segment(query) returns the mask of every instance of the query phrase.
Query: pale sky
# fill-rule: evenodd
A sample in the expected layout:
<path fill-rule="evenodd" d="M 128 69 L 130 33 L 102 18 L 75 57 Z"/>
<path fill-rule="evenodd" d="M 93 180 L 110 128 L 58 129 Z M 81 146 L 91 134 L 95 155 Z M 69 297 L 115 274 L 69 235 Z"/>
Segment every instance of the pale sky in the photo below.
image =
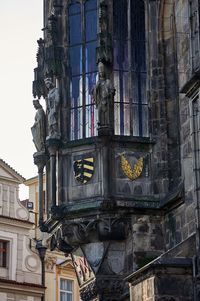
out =
<path fill-rule="evenodd" d="M 1 41 L 0 54 L 0 65 L 1 69 L 0 76 L 0 138 L 1 142 L 0 153 L 0 158 L 5 161 L 19 173 L 27 179 L 37 175 L 37 169 L 33 162 L 33 154 L 35 150 L 32 140 L 30 128 L 34 122 L 35 110 L 32 105 L 32 90 L 33 70 L 36 66 L 37 40 L 43 36 L 42 30 L 43 26 L 43 0 L 0 0 L 0 37 Z M 20 198 L 23 199 L 28 197 L 27 189 L 20 189 Z"/>

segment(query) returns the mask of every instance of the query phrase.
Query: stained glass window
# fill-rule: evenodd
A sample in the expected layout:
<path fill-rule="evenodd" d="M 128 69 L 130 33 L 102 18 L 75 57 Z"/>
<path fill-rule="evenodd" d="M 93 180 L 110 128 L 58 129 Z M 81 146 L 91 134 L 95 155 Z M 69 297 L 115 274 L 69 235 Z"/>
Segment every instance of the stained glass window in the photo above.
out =
<path fill-rule="evenodd" d="M 144 137 L 148 137 L 148 106 L 146 92 L 146 81 L 147 77 L 146 68 L 146 49 L 145 26 L 145 9 L 143 0 L 115 0 L 113 3 L 113 55 L 114 59 L 113 72 L 113 76 L 114 86 L 116 90 L 114 105 L 115 127 L 115 134 L 120 135 L 128 135 Z M 68 8 L 69 30 L 69 51 L 70 73 L 70 87 L 71 105 L 70 124 L 71 140 L 85 138 L 97 135 L 97 114 L 92 93 L 93 88 L 97 81 L 96 49 L 97 45 L 97 0 L 88 0 L 84 1 L 72 0 Z"/>
<path fill-rule="evenodd" d="M 129 135 L 145 137 L 148 136 L 148 107 L 146 93 L 146 50 L 145 27 L 145 19 L 144 0 L 115 0 L 113 3 L 113 25 L 114 63 L 114 83 L 116 91 L 114 108 L 115 116 L 115 134 L 120 135 Z"/>
<path fill-rule="evenodd" d="M 92 91 L 97 79 L 96 53 L 97 41 L 97 0 L 88 0 L 84 2 L 72 1 L 68 8 L 69 24 L 69 40 L 70 74 L 71 79 L 70 84 L 71 108 L 71 140 L 74 140 L 94 136 L 97 134 L 96 124 L 97 126 L 97 117 Z"/>

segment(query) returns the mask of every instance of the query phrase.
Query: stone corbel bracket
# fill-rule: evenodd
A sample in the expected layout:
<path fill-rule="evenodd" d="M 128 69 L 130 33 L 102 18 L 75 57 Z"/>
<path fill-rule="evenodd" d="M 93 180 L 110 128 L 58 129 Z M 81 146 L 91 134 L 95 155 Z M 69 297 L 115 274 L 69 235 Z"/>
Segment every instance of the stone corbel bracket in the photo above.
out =
<path fill-rule="evenodd" d="M 69 253 L 83 244 L 100 241 L 108 241 L 112 240 L 120 241 L 125 240 L 128 235 L 130 228 L 130 218 L 101 218 L 88 221 L 77 221 L 65 222 L 56 230 L 51 238 L 50 244 L 51 250 L 58 249 L 64 252 Z"/>

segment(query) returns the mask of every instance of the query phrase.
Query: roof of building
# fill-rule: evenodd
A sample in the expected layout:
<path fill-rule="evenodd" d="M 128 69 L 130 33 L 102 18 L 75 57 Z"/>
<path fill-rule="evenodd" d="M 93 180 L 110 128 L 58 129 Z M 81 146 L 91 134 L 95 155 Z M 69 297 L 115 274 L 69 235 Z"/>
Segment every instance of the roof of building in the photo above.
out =
<path fill-rule="evenodd" d="M 38 182 L 38 176 L 33 176 L 35 177 L 32 177 L 28 179 L 25 180 L 24 184 L 27 186 L 34 184 Z M 47 175 L 43 174 L 43 182 L 45 182 L 46 176 Z"/>
<path fill-rule="evenodd" d="M 19 183 L 23 183 L 26 179 L 21 175 L 13 168 L 7 163 L 2 159 L 0 157 L 0 166 L 9 173 L 17 180 L 18 180 Z"/>

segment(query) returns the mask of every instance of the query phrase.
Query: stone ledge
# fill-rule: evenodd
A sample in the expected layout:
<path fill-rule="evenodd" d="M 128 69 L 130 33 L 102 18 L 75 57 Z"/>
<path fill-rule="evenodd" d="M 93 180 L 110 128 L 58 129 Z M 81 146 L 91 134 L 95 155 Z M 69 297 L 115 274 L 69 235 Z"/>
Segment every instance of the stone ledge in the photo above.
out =
<path fill-rule="evenodd" d="M 171 258 L 165 257 L 165 254 L 162 255 L 143 267 L 133 273 L 125 278 L 125 280 L 132 283 L 133 284 L 140 282 L 140 276 L 143 280 L 147 278 L 151 275 L 155 275 L 156 273 L 156 269 L 158 269 L 160 274 L 161 272 L 160 268 L 164 268 L 163 273 L 166 273 L 166 268 L 173 268 L 177 269 L 179 268 L 183 268 L 188 272 L 192 274 L 192 258 L 187 258 L 181 257 Z"/>

